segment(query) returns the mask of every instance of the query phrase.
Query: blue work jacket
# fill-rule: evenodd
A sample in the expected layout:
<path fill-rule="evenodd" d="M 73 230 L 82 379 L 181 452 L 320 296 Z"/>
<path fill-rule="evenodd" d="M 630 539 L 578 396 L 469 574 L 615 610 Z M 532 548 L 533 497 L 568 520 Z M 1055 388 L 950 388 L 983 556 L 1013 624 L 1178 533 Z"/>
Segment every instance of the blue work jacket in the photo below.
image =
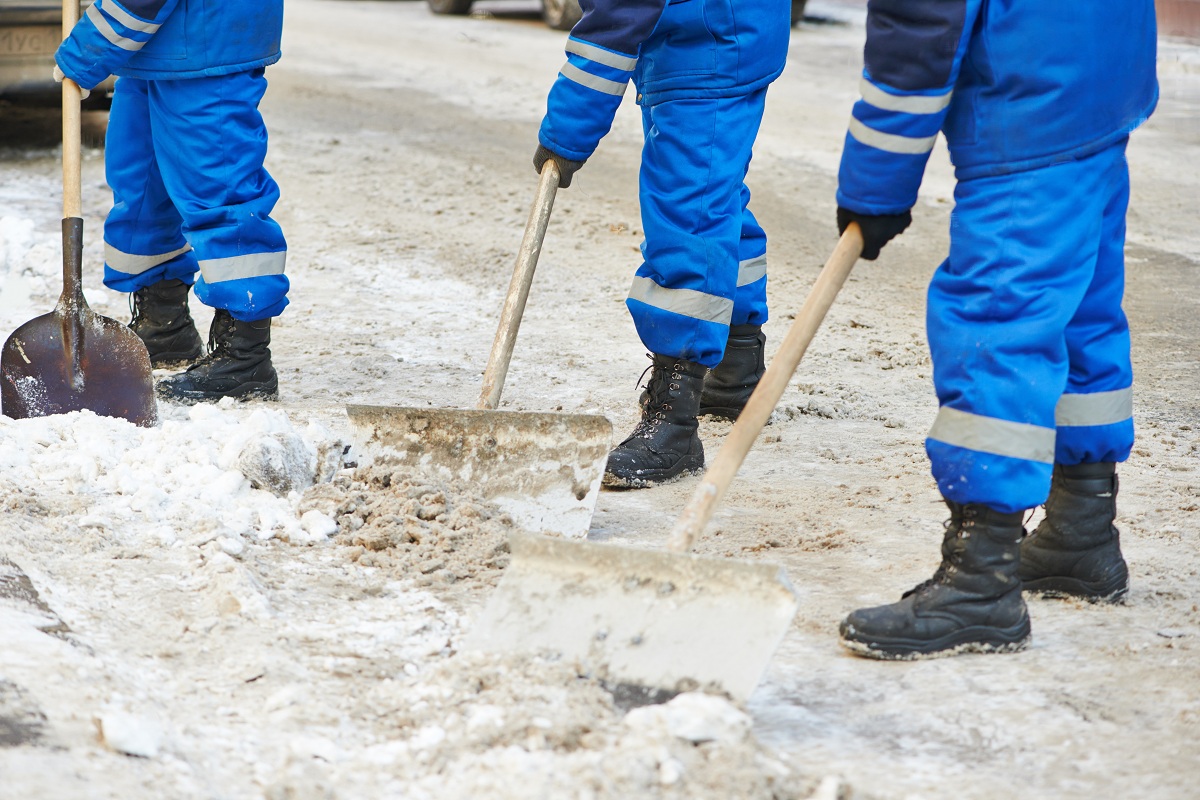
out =
<path fill-rule="evenodd" d="M 838 204 L 864 214 L 900 213 L 914 205 L 926 162 L 939 132 L 943 133 L 959 180 L 1033 169 L 1094 154 L 1123 138 L 1149 116 L 1157 102 L 1155 14 L 1153 0 L 1066 3 L 1043 0 L 874 0 L 869 4 L 861 100 L 854 105 L 839 174 Z"/>
<path fill-rule="evenodd" d="M 149 79 L 175 79 L 228 74 L 266 66 L 279 60 L 283 18 L 283 0 L 256 0 L 247 3 L 236 0 L 96 0 L 56 52 L 56 61 L 64 73 L 88 90 L 112 75 Z"/>
<path fill-rule="evenodd" d="M 782 0 L 580 0 L 584 15 L 572 30 L 566 46 L 567 60 L 549 94 L 546 114 L 539 136 L 541 143 L 558 154 L 574 160 L 587 160 L 609 128 L 631 79 L 637 87 L 639 104 L 652 105 L 675 99 L 726 97 L 749 94 L 773 81 L 784 69 L 790 34 L 790 1 Z"/>

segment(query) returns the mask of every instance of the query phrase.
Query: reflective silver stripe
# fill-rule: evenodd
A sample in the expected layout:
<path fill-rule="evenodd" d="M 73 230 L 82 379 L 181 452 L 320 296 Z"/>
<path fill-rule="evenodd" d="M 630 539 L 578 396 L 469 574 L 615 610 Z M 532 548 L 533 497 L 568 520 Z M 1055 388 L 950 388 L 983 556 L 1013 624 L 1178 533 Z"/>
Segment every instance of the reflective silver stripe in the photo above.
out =
<path fill-rule="evenodd" d="M 1120 390 L 1083 394 L 1063 394 L 1057 405 L 1055 415 L 1057 425 L 1063 427 L 1108 425 L 1126 421 L 1133 416 L 1132 387 Z"/>
<path fill-rule="evenodd" d="M 136 41 L 120 35 L 112 26 L 96 6 L 92 4 L 87 11 L 86 14 L 101 35 L 111 43 L 120 48 L 129 51 L 138 51 L 144 46 L 144 42 Z"/>
<path fill-rule="evenodd" d="M 569 40 L 565 48 L 566 52 L 576 54 L 596 63 L 626 71 L 634 71 L 638 59 L 623 56 L 607 51 L 593 45 L 575 40 Z"/>
<path fill-rule="evenodd" d="M 888 152 L 900 154 L 923 154 L 931 151 L 936 140 L 936 135 L 928 137 L 916 138 L 884 133 L 869 127 L 857 119 L 852 117 L 849 126 L 849 132 L 852 137 L 863 144 Z"/>
<path fill-rule="evenodd" d="M 135 17 L 116 4 L 103 3 L 103 10 L 123 25 L 128 28 L 149 34 L 155 33 L 161 25 L 150 22 L 146 22 Z"/>
<path fill-rule="evenodd" d="M 765 254 L 756 258 L 740 262 L 737 283 L 738 287 L 749 285 L 765 277 L 767 273 L 767 260 Z"/>
<path fill-rule="evenodd" d="M 595 76 L 576 67 L 568 62 L 560 69 L 560 74 L 572 81 L 584 86 L 610 95 L 623 96 L 628 82 L 622 83 Z"/>
<path fill-rule="evenodd" d="M 272 275 L 284 274 L 286 251 L 278 252 L 256 253 L 219 259 L 201 260 L 199 266 L 205 282 L 210 284 L 227 281 Z"/>
<path fill-rule="evenodd" d="M 649 278 L 635 276 L 629 292 L 629 298 L 669 312 L 701 320 L 728 325 L 732 317 L 733 301 L 689 289 L 669 289 L 661 287 Z"/>
<path fill-rule="evenodd" d="M 1053 464 L 1056 435 L 1055 429 L 978 415 L 944 406 L 939 411 L 927 438 L 977 452 Z"/>
<path fill-rule="evenodd" d="M 860 83 L 860 89 L 863 99 L 872 106 L 884 110 L 923 115 L 939 113 L 949 105 L 953 92 L 938 96 L 898 96 L 887 93 L 863 78 Z"/>
<path fill-rule="evenodd" d="M 186 245 L 176 250 L 166 253 L 154 255 L 137 255 L 125 253 L 105 242 L 105 263 L 113 269 L 123 273 L 133 275 L 140 274 L 154 267 L 164 263 L 192 249 L 190 245 Z"/>

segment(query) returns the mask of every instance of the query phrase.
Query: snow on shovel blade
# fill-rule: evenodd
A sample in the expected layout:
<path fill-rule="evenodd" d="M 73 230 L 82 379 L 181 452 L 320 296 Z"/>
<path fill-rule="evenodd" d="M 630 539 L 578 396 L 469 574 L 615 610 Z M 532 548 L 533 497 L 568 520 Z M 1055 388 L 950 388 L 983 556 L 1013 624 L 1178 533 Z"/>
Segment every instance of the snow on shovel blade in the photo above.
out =
<path fill-rule="evenodd" d="M 617 703 L 628 706 L 636 699 L 653 702 L 687 689 L 722 690 L 740 702 L 748 699 L 793 618 L 799 603 L 781 567 L 729 560 L 703 558 L 688 554 L 781 397 L 807 348 L 864 246 L 859 224 L 851 222 L 828 259 L 778 351 L 672 529 L 663 552 L 530 537 L 511 537 L 512 561 L 491 600 L 464 644 L 467 648 L 504 652 L 521 652 L 569 660 L 613 689 Z"/>
<path fill-rule="evenodd" d="M 442 480 L 458 480 L 474 484 L 487 499 L 509 514 L 521 529 L 578 538 L 585 537 L 593 514 L 612 437 L 611 423 L 601 415 L 391 407 L 351 405 L 346 409 L 354 431 L 354 450 L 359 464 L 394 464 Z"/>
<path fill-rule="evenodd" d="M 688 690 L 723 691 L 742 703 L 749 697 L 788 628 L 799 604 L 782 568 L 774 565 L 516 534 L 511 539 L 512 560 L 494 594 L 465 641 L 464 648 L 495 652 L 518 652 L 572 661 L 614 690 L 618 700 L 640 692 L 647 700 L 657 701 Z"/>
<path fill-rule="evenodd" d="M 123 418 L 143 427 L 152 427 L 158 420 L 150 361 L 145 346 L 133 331 L 119 322 L 92 312 L 87 306 L 65 309 L 61 303 L 56 310 L 25 323 L 7 339 L 0 355 L 0 408 L 5 415 L 15 419 L 48 416 L 86 409 L 99 415 Z"/>
<path fill-rule="evenodd" d="M 150 359 L 144 344 L 128 326 L 91 311 L 81 289 L 83 219 L 76 217 L 62 219 L 64 289 L 54 310 L 27 322 L 10 335 L 0 352 L 0 411 L 9 418 L 20 419 L 66 413 L 86 409 L 103 416 L 123 418 L 146 428 L 157 424 L 157 412 Z"/>

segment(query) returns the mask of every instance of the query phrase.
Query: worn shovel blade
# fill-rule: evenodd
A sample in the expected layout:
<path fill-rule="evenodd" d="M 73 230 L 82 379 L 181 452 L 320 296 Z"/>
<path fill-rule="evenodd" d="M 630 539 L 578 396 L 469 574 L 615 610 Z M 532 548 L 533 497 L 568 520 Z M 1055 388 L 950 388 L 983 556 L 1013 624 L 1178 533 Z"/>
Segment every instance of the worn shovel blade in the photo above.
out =
<path fill-rule="evenodd" d="M 795 593 L 781 566 L 525 535 L 511 537 L 512 560 L 494 594 L 463 644 L 468 649 L 532 654 L 574 662 L 621 695 L 661 699 L 689 690 L 722 691 L 743 702 L 753 691 L 798 608 Z"/>
<path fill-rule="evenodd" d="M 85 305 L 74 307 L 61 303 L 54 311 L 26 322 L 9 337 L 0 353 L 0 409 L 7 416 L 18 419 L 51 415 L 86 409 L 99 415 L 123 418 L 141 426 L 152 426 L 158 421 L 151 365 L 145 345 L 131 329 L 115 320 L 94 313 Z"/>
<path fill-rule="evenodd" d="M 586 536 L 595 507 L 612 436 L 611 423 L 600 415 L 364 406 L 353 405 L 346 408 L 354 431 L 354 452 L 358 464 L 395 464 L 443 480 L 452 479 L 472 483 L 487 498 L 506 511 L 523 530 L 580 538 Z"/>

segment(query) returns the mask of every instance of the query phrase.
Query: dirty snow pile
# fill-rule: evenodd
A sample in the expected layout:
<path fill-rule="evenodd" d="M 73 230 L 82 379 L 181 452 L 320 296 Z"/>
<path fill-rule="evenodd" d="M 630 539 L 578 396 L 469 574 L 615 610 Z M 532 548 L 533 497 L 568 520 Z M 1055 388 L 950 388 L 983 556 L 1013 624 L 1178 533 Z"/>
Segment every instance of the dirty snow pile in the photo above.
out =
<path fill-rule="evenodd" d="M 812 789 L 786 766 L 765 753 L 750 736 L 750 717 L 721 698 L 688 692 L 663 705 L 637 708 L 623 715 L 613 709 L 610 697 L 594 683 L 583 681 L 565 666 L 526 662 L 501 663 L 476 655 L 461 655 L 428 673 L 420 685 L 403 692 L 404 705 L 395 705 L 398 686 L 386 682 L 375 685 L 370 703 L 390 700 L 397 713 L 388 721 L 387 737 L 354 759 L 330 745 L 317 769 L 309 753 L 295 752 L 269 797 L 292 797 L 286 792 L 311 787 L 349 797 L 383 796 L 421 800 L 452 798 L 690 798 L 694 797 L 805 798 Z M 375 765 L 385 778 L 362 770 L 362 760 Z"/>
<path fill-rule="evenodd" d="M 30 316 L 31 294 L 45 295 L 50 293 L 50 276 L 46 274 L 48 265 L 54 265 L 56 260 L 61 261 L 61 256 L 58 252 L 59 243 L 46 236 L 39 236 L 34 221 L 26 218 L 6 215 L 0 217 L 0 315 L 24 319 Z"/>
<path fill-rule="evenodd" d="M 0 747 L 0 797 L 65 796 L 125 797 L 148 791 L 161 797 L 406 798 L 810 797 L 813 783 L 776 759 L 752 735 L 749 715 L 721 697 L 687 693 L 664 705 L 627 710 L 568 662 L 458 651 L 460 643 L 506 565 L 511 519 L 470 490 L 385 468 L 348 466 L 339 422 L 226 403 L 214 406 L 160 407 L 161 423 L 150 429 L 84 412 L 0 424 L 0 642 L 0 723 L 19 726 L 20 747 Z"/>
<path fill-rule="evenodd" d="M 338 475 L 331 483 L 315 485 L 305 493 L 297 509 L 305 516 L 320 514 L 320 519 L 335 518 L 339 529 L 338 543 L 348 545 L 347 556 L 363 566 L 383 568 L 398 578 L 411 578 L 416 585 L 448 587 L 465 580 L 481 581 L 484 585 L 494 585 L 507 562 L 508 540 L 513 524 L 511 518 L 480 497 L 472 486 L 456 483 L 434 482 L 423 476 L 385 466 L 369 466 Z"/>
<path fill-rule="evenodd" d="M 299 544 L 323 540 L 337 530 L 334 521 L 315 509 L 298 518 L 294 512 L 301 492 L 315 482 L 330 479 L 341 466 L 343 445 L 316 421 L 299 431 L 281 412 L 258 410 L 243 418 L 229 411 L 227 406 L 161 407 L 162 425 L 141 429 L 123 420 L 97 416 L 88 411 L 19 421 L 0 416 L 0 494 L 9 503 L 44 506 L 56 514 L 78 515 L 75 523 L 81 529 L 97 531 L 135 547 L 147 538 L 167 547 L 180 541 L 193 546 L 215 540 L 230 554 L 240 553 L 246 539 L 266 540 L 274 537 Z"/>

